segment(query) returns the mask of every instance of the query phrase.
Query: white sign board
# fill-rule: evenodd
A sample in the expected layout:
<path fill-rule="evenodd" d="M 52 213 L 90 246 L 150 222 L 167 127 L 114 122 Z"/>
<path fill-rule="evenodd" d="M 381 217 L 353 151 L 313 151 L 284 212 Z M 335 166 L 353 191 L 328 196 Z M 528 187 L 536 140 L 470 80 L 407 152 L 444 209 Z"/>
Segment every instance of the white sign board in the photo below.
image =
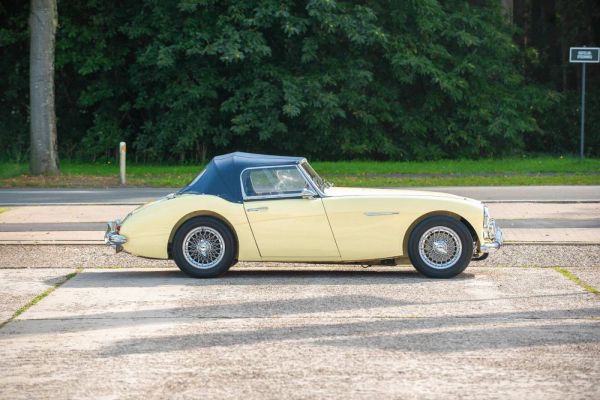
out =
<path fill-rule="evenodd" d="M 586 47 L 570 47 L 570 55 L 569 59 L 570 63 L 600 63 L 600 48 Z"/>

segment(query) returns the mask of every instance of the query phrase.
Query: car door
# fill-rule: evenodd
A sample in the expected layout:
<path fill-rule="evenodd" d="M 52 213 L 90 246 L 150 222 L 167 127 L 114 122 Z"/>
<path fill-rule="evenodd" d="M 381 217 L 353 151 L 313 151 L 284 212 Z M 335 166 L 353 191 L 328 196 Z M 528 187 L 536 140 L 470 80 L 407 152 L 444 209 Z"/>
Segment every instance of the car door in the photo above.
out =
<path fill-rule="evenodd" d="M 296 165 L 272 167 L 254 167 L 243 170 L 241 178 L 244 200 L 244 208 L 252 231 L 262 258 L 266 260 L 331 261 L 339 260 L 340 256 L 325 211 L 322 200 L 313 192 L 314 196 L 302 192 L 306 189 L 310 190 L 311 186 Z"/>
<path fill-rule="evenodd" d="M 324 197 L 324 205 L 343 261 L 351 261 L 390 258 L 402 255 L 402 242 L 405 230 L 413 219 L 409 217 L 410 213 L 405 210 L 401 212 L 398 201 L 391 198 L 374 198 L 362 196 L 348 196 L 336 197 Z"/>

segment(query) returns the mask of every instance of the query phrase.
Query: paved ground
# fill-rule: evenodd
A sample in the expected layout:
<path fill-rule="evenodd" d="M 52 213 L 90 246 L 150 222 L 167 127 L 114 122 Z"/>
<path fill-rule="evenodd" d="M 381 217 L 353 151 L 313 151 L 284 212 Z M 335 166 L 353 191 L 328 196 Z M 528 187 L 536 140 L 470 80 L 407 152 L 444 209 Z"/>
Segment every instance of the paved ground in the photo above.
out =
<path fill-rule="evenodd" d="M 7 205 L 64 204 L 140 204 L 176 191 L 179 188 L 115 188 L 111 189 L 0 189 L 0 206 Z M 501 187 L 426 187 L 422 188 L 412 187 L 408 189 L 437 191 L 475 198 L 483 201 L 522 202 L 538 201 L 543 202 L 600 202 L 600 186 L 503 186 Z"/>
<path fill-rule="evenodd" d="M 221 279 L 193 280 L 172 269 L 85 270 L 0 330 L 0 398 L 243 398 L 249 399 L 312 398 L 437 398 L 594 399 L 600 397 L 600 299 L 551 268 L 470 268 L 467 273 L 450 280 L 425 279 L 408 268 L 361 269 L 356 267 L 314 267 L 300 271 L 285 266 L 274 270 L 259 264 L 237 268 Z M 33 269 L 18 275 L 14 270 L 0 269 L 2 300 L 31 280 L 48 285 L 73 270 L 47 270 L 43 276 Z M 592 278 L 598 286 L 598 268 L 573 267 L 571 273 Z"/>
<path fill-rule="evenodd" d="M 600 396 L 600 296 L 592 292 L 600 287 L 600 230 L 594 226 L 600 221 L 600 203 L 550 204 L 505 202 L 490 204 L 492 215 L 508 226 L 507 236 L 523 243 L 536 238 L 545 245 L 507 245 L 486 260 L 472 264 L 463 275 L 450 280 L 425 279 L 408 266 L 368 268 L 357 266 L 239 263 L 224 278 L 194 281 L 179 272 L 171 261 L 141 259 L 97 245 L 47 245 L 0 244 L 0 325 L 19 309 L 78 269 L 80 273 L 0 329 L 0 399 L 39 398 L 255 398 L 437 398 L 594 399 Z M 15 207 L 0 215 L 0 241 L 33 234 L 39 243 L 66 242 L 97 243 L 103 232 L 63 230 L 100 227 L 96 224 L 125 214 L 135 206 L 69 206 Z M 590 245 L 565 245 L 590 237 Z M 27 232 L 33 228 L 52 230 Z"/>

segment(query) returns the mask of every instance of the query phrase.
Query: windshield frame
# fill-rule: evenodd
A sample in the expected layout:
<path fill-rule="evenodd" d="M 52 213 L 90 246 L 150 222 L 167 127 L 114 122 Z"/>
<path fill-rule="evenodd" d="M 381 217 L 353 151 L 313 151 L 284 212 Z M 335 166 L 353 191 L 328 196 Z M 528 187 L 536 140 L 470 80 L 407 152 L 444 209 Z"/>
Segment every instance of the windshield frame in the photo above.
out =
<path fill-rule="evenodd" d="M 319 193 L 322 197 L 326 196 L 325 191 L 328 187 L 327 183 L 311 166 L 305 158 L 299 164 L 300 167 L 310 181 L 312 182 L 313 186 Z"/>

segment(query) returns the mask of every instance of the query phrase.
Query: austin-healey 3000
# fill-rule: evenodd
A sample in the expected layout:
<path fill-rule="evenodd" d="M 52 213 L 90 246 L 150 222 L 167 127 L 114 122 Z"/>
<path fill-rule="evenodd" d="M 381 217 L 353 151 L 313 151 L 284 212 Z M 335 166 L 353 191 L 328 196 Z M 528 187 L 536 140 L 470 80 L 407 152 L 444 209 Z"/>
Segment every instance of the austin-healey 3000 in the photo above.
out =
<path fill-rule="evenodd" d="M 480 201 L 448 194 L 414 190 L 338 188 L 323 180 L 304 158 L 262 155 L 237 152 L 215 157 L 191 183 L 177 192 L 137 208 L 122 219 L 109 222 L 105 236 L 106 243 L 137 256 L 173 260 L 182 271 L 194 277 L 207 278 L 222 275 L 237 261 L 376 264 L 393 265 L 409 260 L 419 272 L 429 277 L 448 278 L 461 273 L 471 261 L 485 258 L 490 251 L 502 246 L 502 232 L 490 216 L 487 207 Z"/>

